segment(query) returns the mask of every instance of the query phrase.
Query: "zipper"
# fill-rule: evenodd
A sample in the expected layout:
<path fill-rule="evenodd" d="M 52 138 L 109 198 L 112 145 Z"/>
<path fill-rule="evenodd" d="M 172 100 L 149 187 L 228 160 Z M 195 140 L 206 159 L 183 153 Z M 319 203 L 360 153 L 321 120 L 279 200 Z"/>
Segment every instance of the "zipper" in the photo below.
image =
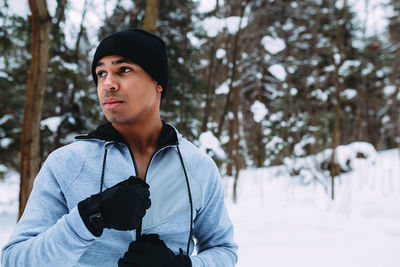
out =
<path fill-rule="evenodd" d="M 140 175 L 139 174 L 136 162 L 133 154 L 129 148 L 125 145 L 125 146 L 129 152 L 131 157 L 135 172 L 136 176 Z"/>
<path fill-rule="evenodd" d="M 167 148 L 171 147 L 175 147 L 177 145 L 173 144 L 175 145 L 166 145 L 159 148 L 153 153 L 146 168 L 146 171 L 144 176 L 143 179 L 146 183 L 146 179 L 149 168 L 152 161 L 155 156 L 161 151 Z M 125 144 L 123 144 L 129 152 L 133 163 L 136 175 L 138 175 L 139 174 L 136 162 L 134 155 L 127 145 Z M 136 230 L 136 240 L 137 240 L 141 237 L 142 229 L 142 219 L 137 229 Z"/>
<path fill-rule="evenodd" d="M 162 147 L 161 147 L 155 151 L 151 157 L 147 166 L 145 174 L 144 181 L 146 181 L 147 174 L 151 163 L 153 159 L 158 153 L 167 148 L 169 148 L 177 146 L 177 145 L 173 144 L 175 145 L 166 145 Z"/>
<path fill-rule="evenodd" d="M 149 169 L 149 167 L 153 159 L 158 153 L 167 148 L 173 147 L 177 146 L 175 144 L 173 145 L 166 145 L 161 147 L 155 151 L 152 155 L 146 168 L 145 176 L 143 178 L 144 181 L 146 181 L 147 174 Z M 129 153 L 131 157 L 135 172 L 135 173 L 138 177 L 138 173 L 139 175 L 137 164 L 134 155 L 127 145 L 122 143 L 129 152 Z"/>

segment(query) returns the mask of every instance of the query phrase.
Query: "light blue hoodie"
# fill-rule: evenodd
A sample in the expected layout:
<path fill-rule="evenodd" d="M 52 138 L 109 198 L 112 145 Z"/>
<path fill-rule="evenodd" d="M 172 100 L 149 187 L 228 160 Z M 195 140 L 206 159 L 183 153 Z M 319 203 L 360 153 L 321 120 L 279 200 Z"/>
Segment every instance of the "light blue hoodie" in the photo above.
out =
<path fill-rule="evenodd" d="M 23 215 L 2 252 L 1 260 L 3 267 L 22 266 L 117 266 L 118 259 L 122 257 L 128 248 L 130 242 L 136 240 L 136 231 L 119 231 L 105 228 L 101 237 L 95 237 L 85 226 L 78 212 L 77 205 L 81 200 L 99 192 L 101 184 L 101 175 L 104 170 L 103 190 L 137 173 L 134 158 L 116 130 L 109 123 L 99 127 L 95 132 L 55 151 L 48 156 L 35 180 L 33 189 Z M 164 124 L 157 151 L 150 161 L 145 179 L 150 186 L 150 196 L 152 204 L 142 221 L 142 233 L 158 233 L 167 246 L 178 255 L 180 247 L 186 252 L 191 231 L 191 212 L 193 216 L 189 253 L 194 267 L 200 266 L 217 267 L 234 266 L 237 260 L 237 246 L 233 241 L 233 227 L 225 208 L 223 191 L 218 170 L 212 159 L 202 153 L 188 141 L 180 136 L 172 126 Z M 196 243 L 197 255 L 192 255 Z M 190 208 L 190 197 L 194 208 Z"/>

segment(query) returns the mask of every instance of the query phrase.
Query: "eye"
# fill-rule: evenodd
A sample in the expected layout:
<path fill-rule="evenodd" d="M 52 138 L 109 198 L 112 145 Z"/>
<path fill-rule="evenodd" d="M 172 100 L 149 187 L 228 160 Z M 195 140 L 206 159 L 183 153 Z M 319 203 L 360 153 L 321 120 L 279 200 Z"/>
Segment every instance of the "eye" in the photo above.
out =
<path fill-rule="evenodd" d="M 121 67 L 120 70 L 122 73 L 127 73 L 133 70 L 129 67 Z"/>
<path fill-rule="evenodd" d="M 100 77 L 104 77 L 106 74 L 107 73 L 103 71 L 99 71 L 98 73 L 97 71 L 97 75 L 100 79 Z"/>

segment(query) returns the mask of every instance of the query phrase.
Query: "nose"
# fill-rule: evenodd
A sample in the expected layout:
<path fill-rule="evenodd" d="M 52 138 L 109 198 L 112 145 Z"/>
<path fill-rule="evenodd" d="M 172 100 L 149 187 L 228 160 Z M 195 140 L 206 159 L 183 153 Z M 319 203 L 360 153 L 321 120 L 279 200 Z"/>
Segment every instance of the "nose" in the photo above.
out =
<path fill-rule="evenodd" d="M 108 73 L 104 80 L 102 84 L 103 90 L 108 91 L 115 91 L 119 89 L 118 79 L 112 74 Z"/>

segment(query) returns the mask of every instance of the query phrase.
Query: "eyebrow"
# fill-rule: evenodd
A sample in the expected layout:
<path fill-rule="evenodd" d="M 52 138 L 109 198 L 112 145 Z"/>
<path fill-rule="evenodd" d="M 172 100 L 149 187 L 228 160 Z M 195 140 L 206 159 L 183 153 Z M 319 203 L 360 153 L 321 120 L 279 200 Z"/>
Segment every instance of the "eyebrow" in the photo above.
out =
<path fill-rule="evenodd" d="M 119 59 L 111 62 L 112 65 L 117 65 L 126 63 L 130 64 L 134 64 L 135 63 L 131 60 L 124 58 L 120 59 Z M 104 63 L 100 61 L 99 61 L 96 66 L 96 68 L 102 66 L 104 66 Z"/>

